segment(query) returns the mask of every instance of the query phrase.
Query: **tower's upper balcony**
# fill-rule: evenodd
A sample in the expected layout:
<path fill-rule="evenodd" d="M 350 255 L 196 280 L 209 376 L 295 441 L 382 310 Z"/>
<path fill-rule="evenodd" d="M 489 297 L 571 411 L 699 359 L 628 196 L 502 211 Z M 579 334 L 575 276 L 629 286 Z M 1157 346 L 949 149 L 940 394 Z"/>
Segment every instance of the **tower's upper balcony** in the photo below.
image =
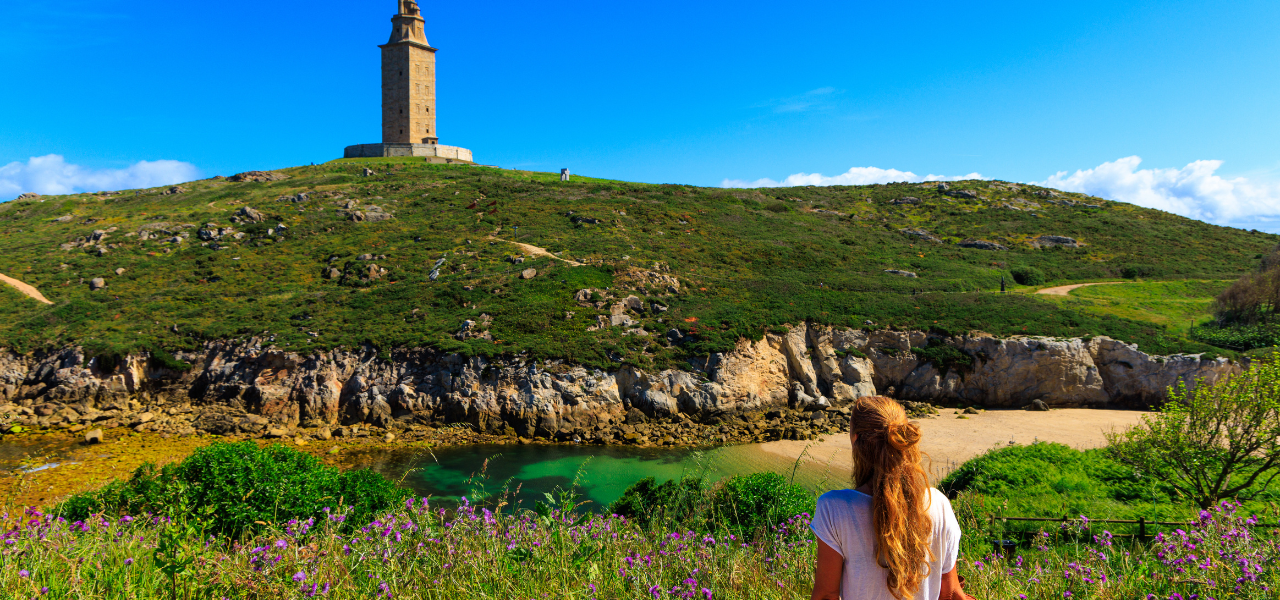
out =
<path fill-rule="evenodd" d="M 422 18 L 416 0 L 399 0 L 399 12 L 392 18 L 393 26 L 392 34 L 388 44 L 392 44 L 404 42 L 412 42 L 429 46 L 425 33 L 425 22 Z"/>

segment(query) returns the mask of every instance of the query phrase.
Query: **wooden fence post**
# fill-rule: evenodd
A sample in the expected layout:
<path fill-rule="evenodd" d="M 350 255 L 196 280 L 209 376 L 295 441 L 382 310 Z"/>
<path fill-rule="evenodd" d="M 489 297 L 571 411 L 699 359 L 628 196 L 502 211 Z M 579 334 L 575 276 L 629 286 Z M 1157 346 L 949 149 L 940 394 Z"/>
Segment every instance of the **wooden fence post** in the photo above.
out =
<path fill-rule="evenodd" d="M 1140 516 L 1138 520 L 1139 528 L 1139 542 L 1146 542 L 1146 528 L 1145 517 Z"/>

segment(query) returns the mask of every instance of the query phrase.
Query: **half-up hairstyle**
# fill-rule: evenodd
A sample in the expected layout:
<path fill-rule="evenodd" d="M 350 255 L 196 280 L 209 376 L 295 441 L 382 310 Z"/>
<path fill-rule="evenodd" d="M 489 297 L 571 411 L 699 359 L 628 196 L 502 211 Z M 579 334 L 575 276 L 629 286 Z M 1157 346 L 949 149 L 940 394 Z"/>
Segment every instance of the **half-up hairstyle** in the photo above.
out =
<path fill-rule="evenodd" d="M 931 546 L 932 524 L 929 514 L 930 493 L 927 475 L 921 465 L 922 455 L 918 446 L 921 435 L 917 425 L 908 421 L 904 408 L 895 400 L 880 396 L 862 397 L 854 403 L 851 418 L 851 434 L 858 434 L 853 446 L 853 478 L 855 487 L 869 485 L 872 499 L 877 562 L 888 570 L 887 583 L 890 593 L 899 600 L 914 596 L 929 573 L 929 565 L 935 559 Z"/>

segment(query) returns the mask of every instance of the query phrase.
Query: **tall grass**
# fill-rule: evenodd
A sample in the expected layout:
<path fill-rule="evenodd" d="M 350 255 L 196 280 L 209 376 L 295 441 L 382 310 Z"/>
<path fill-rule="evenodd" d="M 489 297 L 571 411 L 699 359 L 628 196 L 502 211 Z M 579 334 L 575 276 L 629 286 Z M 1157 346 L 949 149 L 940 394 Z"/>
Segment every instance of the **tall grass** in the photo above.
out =
<path fill-rule="evenodd" d="M 239 542 L 209 535 L 200 514 L 170 519 L 146 515 L 70 522 L 30 510 L 20 515 L 3 515 L 8 528 L 0 555 L 0 598 L 152 599 L 419 598 L 427 599 L 570 598 L 698 599 L 803 598 L 809 594 L 815 546 L 806 514 L 746 536 L 644 527 L 621 517 L 546 508 L 536 511 L 466 505 L 442 510 L 426 499 L 413 500 L 346 534 L 345 516 L 327 510 L 325 518 L 280 524 Z M 1035 599 L 1224 598 L 1248 600 L 1274 597 L 1280 548 L 1236 504 L 1224 503 L 1177 530 L 1159 534 L 1148 542 L 1126 541 L 1082 518 L 1041 533 L 1027 546 L 1008 556 L 993 554 L 982 514 L 960 513 L 965 535 L 959 567 L 970 583 L 967 591 L 980 598 L 1031 598 Z"/>
<path fill-rule="evenodd" d="M 573 488 L 549 495 L 530 510 L 510 503 L 519 494 L 506 487 L 480 505 L 463 498 L 461 506 L 411 498 L 375 508 L 338 501 L 297 518 L 254 522 L 254 527 L 227 527 L 235 506 L 190 500 L 203 497 L 184 489 L 172 494 L 147 495 L 152 501 L 141 503 L 110 503 L 110 508 L 147 507 L 158 512 L 80 514 L 91 504 L 79 501 L 75 519 L 43 514 L 34 508 L 0 516 L 0 598 L 275 600 L 293 598 L 806 598 L 811 583 L 815 541 L 808 527 L 813 497 L 772 473 L 738 478 L 709 487 L 694 478 L 656 486 L 642 481 L 603 514 L 587 511 Z M 1205 511 L 1185 512 L 1185 503 L 1169 495 L 1167 486 L 1133 480 L 1132 474 L 1100 452 L 1038 444 L 989 452 L 953 473 L 943 484 L 956 498 L 952 501 L 965 536 L 958 566 L 977 598 L 1274 598 L 1280 545 L 1244 507 L 1227 501 Z M 1071 518 L 1043 527 L 1011 526 L 1000 517 L 1080 511 L 1093 517 L 1139 516 L 1139 512 L 1160 508 L 1159 518 L 1187 523 L 1180 527 L 1149 530 L 1149 540 L 1131 537 L 1133 530 L 1115 531 L 1073 512 Z M 245 479 L 240 467 L 285 450 L 246 454 L 244 447 L 226 445 L 192 464 L 233 463 L 218 484 L 238 497 L 245 486 L 275 489 L 291 478 L 268 468 L 266 479 Z M 1277 510 L 1264 501 L 1248 508 L 1259 508 L 1273 523 Z M 1011 540 L 1014 547 L 995 552 L 993 541 Z M 174 486 L 200 484 L 173 478 Z"/>
<path fill-rule="evenodd" d="M 207 536 L 198 517 L 174 520 L 152 517 L 66 521 L 31 512 L 5 536 L 5 549 L 0 552 L 0 597 L 19 598 L 48 594 L 57 598 L 191 598 L 266 599 L 320 596 L 331 598 L 659 598 L 790 598 L 805 594 L 812 550 L 805 514 L 744 539 L 730 534 L 720 535 L 674 530 L 645 530 L 620 517 L 559 510 L 507 512 L 467 504 L 452 510 L 435 507 L 425 498 L 388 512 L 350 534 L 342 534 L 344 515 L 332 514 L 318 521 L 291 522 L 239 543 Z"/>
<path fill-rule="evenodd" d="M 1219 599 L 1258 600 L 1274 598 L 1280 579 L 1277 562 L 1280 557 L 1280 543 L 1271 530 L 1257 528 L 1259 518 L 1241 513 L 1239 504 L 1224 502 L 1211 510 L 1203 511 L 1183 528 L 1154 534 L 1148 541 L 1121 537 L 1083 516 L 1036 534 L 1029 547 L 1007 556 L 973 539 L 972 533 L 985 529 L 971 514 L 960 520 L 970 538 L 960 565 L 970 583 L 969 591 L 980 598 L 1057 599 L 1133 599 L 1162 600 Z"/>

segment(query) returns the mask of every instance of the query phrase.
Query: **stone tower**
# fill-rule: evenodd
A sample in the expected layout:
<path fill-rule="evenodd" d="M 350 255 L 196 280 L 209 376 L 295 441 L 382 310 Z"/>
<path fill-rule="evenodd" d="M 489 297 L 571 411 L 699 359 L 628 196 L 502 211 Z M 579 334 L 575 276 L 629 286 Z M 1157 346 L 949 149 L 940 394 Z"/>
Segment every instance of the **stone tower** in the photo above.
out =
<path fill-rule="evenodd" d="M 393 29 L 389 42 L 382 47 L 383 143 L 437 144 L 438 139 L 435 124 L 435 54 L 437 50 L 429 45 L 424 30 L 425 23 L 415 0 L 398 0 L 399 12 L 392 18 Z"/>
<path fill-rule="evenodd" d="M 385 157 L 422 157 L 437 163 L 473 162 L 472 153 L 468 149 L 440 145 L 436 125 L 436 49 L 430 46 L 425 35 L 425 23 L 416 0 L 398 0 L 398 12 L 392 19 L 393 27 L 389 42 L 381 46 L 382 84 L 382 143 L 348 146 L 344 158 Z"/>

